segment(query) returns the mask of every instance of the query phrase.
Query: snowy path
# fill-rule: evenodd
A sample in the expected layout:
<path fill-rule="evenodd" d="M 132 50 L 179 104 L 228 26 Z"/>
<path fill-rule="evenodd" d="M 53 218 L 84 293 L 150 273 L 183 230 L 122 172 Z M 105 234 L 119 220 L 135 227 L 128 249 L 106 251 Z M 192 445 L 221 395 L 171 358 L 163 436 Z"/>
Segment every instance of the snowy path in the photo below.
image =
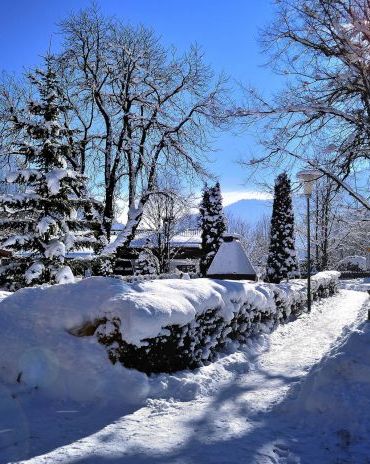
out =
<path fill-rule="evenodd" d="M 260 337 L 243 350 L 225 356 L 217 362 L 196 371 L 173 376 L 162 375 L 151 380 L 151 395 L 158 398 L 148 400 L 146 406 L 107 425 L 98 432 L 41 456 L 22 462 L 33 463 L 76 463 L 83 464 L 108 463 L 152 463 L 236 463 L 341 462 L 336 460 L 317 461 L 325 456 L 325 449 L 315 448 L 320 432 L 320 424 L 309 432 L 301 427 L 298 419 L 295 423 L 285 417 L 297 395 L 298 385 L 314 365 L 318 364 L 339 341 L 365 319 L 365 302 L 368 294 L 349 290 L 342 290 L 339 295 L 314 305 L 312 313 L 278 328 L 273 334 Z M 303 449 L 305 458 L 298 458 Z"/>

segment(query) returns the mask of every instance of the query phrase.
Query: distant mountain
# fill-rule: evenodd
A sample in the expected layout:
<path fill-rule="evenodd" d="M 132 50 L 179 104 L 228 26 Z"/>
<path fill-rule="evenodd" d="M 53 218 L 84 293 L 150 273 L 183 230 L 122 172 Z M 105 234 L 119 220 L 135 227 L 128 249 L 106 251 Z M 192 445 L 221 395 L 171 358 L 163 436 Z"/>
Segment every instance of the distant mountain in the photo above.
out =
<path fill-rule="evenodd" d="M 224 207 L 224 211 L 226 215 L 230 215 L 235 218 L 239 218 L 246 222 L 251 224 L 255 224 L 265 216 L 269 218 L 271 217 L 272 209 L 272 200 L 245 199 L 236 202 L 228 205 Z"/>
<path fill-rule="evenodd" d="M 270 219 L 272 211 L 272 200 L 243 199 L 223 207 L 226 216 L 232 216 L 235 218 L 239 218 L 253 226 L 266 215 Z M 182 230 L 187 229 L 197 229 L 199 226 L 199 218 L 198 214 L 190 214 L 184 217 L 180 222 L 179 228 Z"/>

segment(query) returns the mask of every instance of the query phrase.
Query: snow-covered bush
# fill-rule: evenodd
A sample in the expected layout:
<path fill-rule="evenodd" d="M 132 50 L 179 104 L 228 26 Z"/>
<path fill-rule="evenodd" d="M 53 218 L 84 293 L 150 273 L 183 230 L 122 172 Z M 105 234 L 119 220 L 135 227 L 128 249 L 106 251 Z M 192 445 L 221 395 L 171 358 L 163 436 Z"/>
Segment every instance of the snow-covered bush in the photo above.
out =
<path fill-rule="evenodd" d="M 337 266 L 338 270 L 343 271 L 366 271 L 367 264 L 366 263 L 366 258 L 361 256 L 349 256 L 344 258 L 340 261 L 339 262 Z"/>
<path fill-rule="evenodd" d="M 155 275 L 159 274 L 159 260 L 148 247 L 140 252 L 135 264 L 135 275 Z"/>
<path fill-rule="evenodd" d="M 215 359 L 222 348 L 231 343 L 243 343 L 251 335 L 273 330 L 278 324 L 303 311 L 306 297 L 305 281 L 299 280 L 279 285 L 205 279 L 185 279 L 159 280 L 129 284 L 120 279 L 105 277 L 93 277 L 64 285 L 22 289 L 0 301 L 0 325 L 2 332 L 0 343 L 0 381 L 42 387 L 54 396 L 79 395 L 85 400 L 110 391 L 109 383 L 113 382 L 125 391 L 127 371 L 112 366 L 109 361 L 146 372 L 174 371 L 186 368 L 194 368 Z M 339 272 L 326 272 L 313 277 L 312 292 L 314 297 L 324 297 L 335 292 Z M 92 389 L 86 392 L 86 384 L 93 384 Z"/>
<path fill-rule="evenodd" d="M 242 343 L 253 334 L 272 331 L 278 324 L 289 320 L 291 315 L 297 316 L 305 310 L 307 297 L 305 279 L 279 284 L 253 283 L 204 279 L 196 279 L 189 281 L 176 281 L 166 280 L 141 283 L 133 290 L 132 286 L 121 299 L 122 306 L 120 310 L 103 315 L 86 325 L 80 335 L 95 333 L 100 343 L 106 346 L 109 357 L 113 363 L 120 362 L 127 367 L 147 372 L 169 372 L 196 367 L 215 359 L 222 348 L 231 341 Z M 320 273 L 312 278 L 312 299 L 328 297 L 337 291 L 339 272 L 332 271 Z"/>

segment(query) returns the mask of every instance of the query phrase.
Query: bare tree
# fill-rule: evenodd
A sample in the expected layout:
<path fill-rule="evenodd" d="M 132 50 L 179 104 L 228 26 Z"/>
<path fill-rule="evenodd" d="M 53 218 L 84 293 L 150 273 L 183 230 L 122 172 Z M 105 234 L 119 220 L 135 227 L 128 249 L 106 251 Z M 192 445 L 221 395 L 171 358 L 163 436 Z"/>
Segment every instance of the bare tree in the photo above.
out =
<path fill-rule="evenodd" d="M 20 136 L 19 131 L 14 130 L 14 125 L 12 122 L 12 115 L 20 109 L 24 104 L 29 94 L 29 90 L 25 82 L 21 80 L 17 80 L 12 76 L 2 72 L 0 79 L 0 183 L 1 191 L 8 191 L 9 187 L 4 181 L 7 174 L 11 170 L 16 168 L 17 158 L 14 157 L 13 148 L 14 144 Z"/>
<path fill-rule="evenodd" d="M 143 27 L 131 27 L 113 19 L 104 17 L 93 7 L 70 17 L 60 25 L 65 41 L 65 49 L 61 56 L 60 66 L 69 91 L 70 101 L 75 113 L 72 119 L 78 122 L 84 131 L 86 146 L 95 146 L 94 163 L 102 164 L 103 176 L 97 175 L 103 185 L 105 212 L 104 226 L 109 240 L 114 213 L 115 200 L 123 191 L 127 194 L 128 212 L 126 227 L 113 244 L 106 247 L 105 254 L 114 253 L 118 247 L 125 249 L 133 238 L 143 213 L 144 207 L 151 195 L 156 192 L 156 179 L 163 169 L 187 176 L 205 175 L 202 165 L 208 146 L 210 132 L 222 122 L 225 80 L 221 77 L 214 82 L 212 71 L 204 64 L 202 55 L 196 46 L 180 57 L 174 50 L 162 47 L 154 33 Z"/>
<path fill-rule="evenodd" d="M 262 142 L 268 153 L 263 157 L 254 159 L 249 165 L 285 163 L 289 160 L 308 165 L 320 170 L 337 184 L 342 187 L 366 209 L 370 211 L 368 183 L 370 151 L 370 61 L 368 50 L 370 46 L 370 0 L 281 0 L 277 2 L 277 18 L 263 34 L 263 46 L 270 55 L 274 70 L 288 78 L 288 84 L 276 97 L 269 100 L 255 90 L 247 90 L 248 101 L 245 108 L 235 108 L 235 114 L 241 117 L 246 124 L 256 123 L 264 125 Z M 362 176 L 368 177 L 364 193 L 350 185 L 347 181 L 355 168 L 362 171 Z"/>
<path fill-rule="evenodd" d="M 175 250 L 171 247 L 171 242 L 175 235 L 182 231 L 181 221 L 190 211 L 193 202 L 192 197 L 183 195 L 174 189 L 162 189 L 161 193 L 151 195 L 145 206 L 142 223 L 146 227 L 151 231 L 151 243 L 153 250 L 159 261 L 160 272 L 163 273 L 169 272 L 170 261 L 175 257 Z"/>
<path fill-rule="evenodd" d="M 264 216 L 255 224 L 251 224 L 239 217 L 230 214 L 227 214 L 228 230 L 239 235 L 242 245 L 256 270 L 260 274 L 265 272 L 270 239 L 270 218 Z"/>
<path fill-rule="evenodd" d="M 347 199 L 343 192 L 337 191 L 335 183 L 331 179 L 322 178 L 316 183 L 312 198 L 311 245 L 313 252 L 313 262 L 317 271 L 334 268 L 342 258 L 351 255 L 365 255 L 368 244 L 370 225 L 363 212 L 359 211 L 355 204 Z M 298 200 L 296 204 L 297 218 L 297 237 L 300 241 L 302 249 L 305 249 L 307 240 L 306 208 L 304 203 Z"/>

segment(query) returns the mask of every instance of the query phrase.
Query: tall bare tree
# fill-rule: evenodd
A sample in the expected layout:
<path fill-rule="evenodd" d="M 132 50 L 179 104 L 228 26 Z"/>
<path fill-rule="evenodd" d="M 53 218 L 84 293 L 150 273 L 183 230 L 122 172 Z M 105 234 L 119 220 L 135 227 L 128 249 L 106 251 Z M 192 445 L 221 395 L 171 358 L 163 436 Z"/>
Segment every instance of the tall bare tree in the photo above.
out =
<path fill-rule="evenodd" d="M 366 255 L 370 228 L 370 223 L 356 206 L 343 192 L 337 191 L 336 185 L 331 179 L 323 178 L 316 183 L 312 198 L 311 243 L 311 248 L 313 252 L 313 260 L 316 270 L 321 271 L 335 267 L 342 258 L 352 255 Z M 307 241 L 306 231 L 307 229 L 305 204 L 297 200 L 296 209 L 299 219 L 297 223 L 298 236 L 303 249 Z"/>
<path fill-rule="evenodd" d="M 263 216 L 256 224 L 251 224 L 241 218 L 228 213 L 227 214 L 228 231 L 238 234 L 240 236 L 240 240 L 249 258 L 260 275 L 264 274 L 266 266 L 270 239 L 270 225 L 271 219 L 267 216 Z"/>
<path fill-rule="evenodd" d="M 316 168 L 346 190 L 366 209 L 370 210 L 369 198 L 370 120 L 370 0 L 276 0 L 277 13 L 275 21 L 268 27 L 263 36 L 263 45 L 269 55 L 274 70 L 289 80 L 287 86 L 273 98 L 267 99 L 260 93 L 254 90 L 247 90 L 248 102 L 245 108 L 236 108 L 236 114 L 242 117 L 245 123 L 261 123 L 264 127 L 262 142 L 267 152 L 264 157 L 254 159 L 250 164 L 274 164 L 294 160 Z M 364 193 L 354 188 L 347 182 L 356 167 L 368 183 Z"/>
<path fill-rule="evenodd" d="M 17 160 L 14 156 L 13 151 L 13 146 L 20 136 L 19 131 L 14 130 L 14 125 L 12 121 L 12 115 L 22 107 L 29 96 L 29 86 L 21 80 L 18 80 L 13 76 L 3 73 L 0 76 L 0 192 L 9 191 L 9 186 L 4 181 L 7 174 L 16 167 Z"/>
<path fill-rule="evenodd" d="M 74 110 L 73 121 L 78 122 L 84 135 L 85 147 L 95 147 L 92 151 L 84 151 L 84 163 L 102 168 L 102 174 L 96 173 L 97 180 L 103 184 L 105 212 L 104 226 L 109 240 L 114 213 L 115 201 L 118 195 L 126 194 L 129 208 L 126 227 L 113 244 L 106 247 L 105 254 L 114 253 L 118 247 L 126 248 L 132 239 L 142 216 L 144 207 L 151 195 L 156 192 L 156 179 L 163 170 L 174 172 L 183 176 L 205 175 L 202 165 L 204 154 L 208 149 L 210 131 L 222 123 L 225 78 L 214 80 L 212 72 L 205 64 L 201 53 L 195 46 L 183 55 L 178 55 L 175 50 L 162 47 L 154 33 L 143 27 L 131 27 L 111 18 L 103 17 L 96 8 L 90 8 L 70 17 L 61 24 L 65 45 L 60 61 L 61 74 L 66 78 L 65 86 L 69 89 L 70 102 Z"/>
<path fill-rule="evenodd" d="M 143 217 L 143 225 L 151 231 L 151 243 L 153 250 L 159 261 L 160 272 L 165 273 L 170 271 L 170 262 L 175 256 L 175 251 L 171 246 L 171 242 L 175 235 L 182 231 L 181 220 L 188 214 L 190 214 L 190 210 L 193 203 L 191 196 L 185 196 L 175 189 L 162 189 L 161 193 L 151 195 L 145 206 Z"/>

